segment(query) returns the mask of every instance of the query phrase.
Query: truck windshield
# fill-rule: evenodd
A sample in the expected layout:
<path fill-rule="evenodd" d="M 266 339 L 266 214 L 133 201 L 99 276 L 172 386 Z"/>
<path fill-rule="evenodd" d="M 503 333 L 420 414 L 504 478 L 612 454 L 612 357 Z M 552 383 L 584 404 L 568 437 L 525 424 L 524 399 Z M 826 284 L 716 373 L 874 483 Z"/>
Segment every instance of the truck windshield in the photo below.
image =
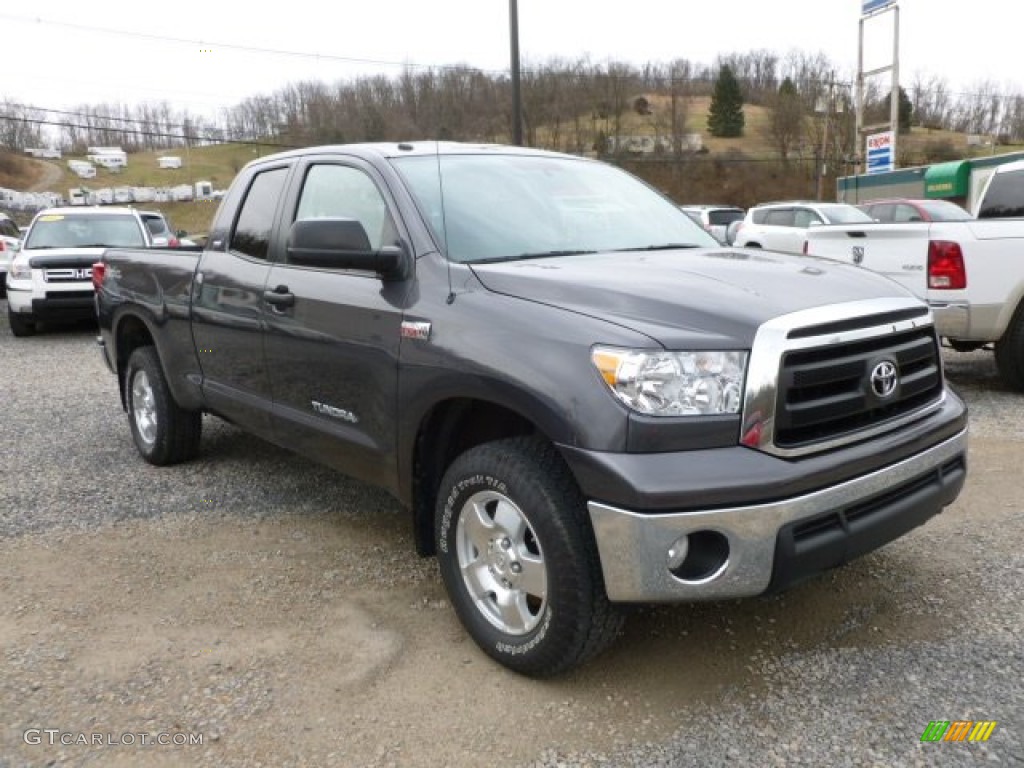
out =
<path fill-rule="evenodd" d="M 25 250 L 38 249 L 96 247 L 145 247 L 145 241 L 139 224 L 133 216 L 125 214 L 90 214 L 86 215 L 64 214 L 42 214 L 33 222 Z"/>
<path fill-rule="evenodd" d="M 503 154 L 481 155 L 436 155 L 396 158 L 392 162 L 406 182 L 428 224 L 452 261 L 468 263 L 557 256 L 602 251 L 642 250 L 664 247 L 714 247 L 719 245 L 674 204 L 631 175 L 606 164 L 575 158 Z"/>

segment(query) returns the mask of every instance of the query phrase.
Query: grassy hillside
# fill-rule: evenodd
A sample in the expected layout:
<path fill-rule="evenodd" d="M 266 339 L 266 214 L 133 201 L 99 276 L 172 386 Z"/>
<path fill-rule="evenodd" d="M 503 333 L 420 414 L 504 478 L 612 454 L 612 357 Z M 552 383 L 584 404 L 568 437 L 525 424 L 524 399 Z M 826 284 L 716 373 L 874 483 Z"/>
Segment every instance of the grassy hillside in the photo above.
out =
<path fill-rule="evenodd" d="M 814 146 L 804 144 L 802 159 L 785 166 L 777 162 L 777 154 L 767 128 L 771 111 L 761 106 L 745 104 L 746 135 L 733 139 L 714 138 L 706 131 L 710 97 L 696 97 L 687 106 L 687 132 L 700 133 L 707 153 L 686 158 L 681 165 L 652 162 L 655 158 L 623 158 L 624 165 L 664 190 L 679 202 L 725 202 L 747 206 L 765 199 L 814 196 L 816 187 L 813 164 Z M 97 177 L 84 181 L 68 171 L 65 159 L 58 162 L 33 161 L 10 155 L 8 163 L 0 163 L 0 185 L 22 190 L 55 178 L 46 188 L 66 196 L 70 187 L 169 186 L 203 180 L 212 182 L 215 188 L 226 188 L 243 165 L 272 148 L 229 144 L 180 150 L 130 154 L 128 167 L 117 172 L 97 167 Z M 924 164 L 924 157 L 934 156 L 939 148 L 954 157 L 1010 152 L 1024 147 L 968 147 L 966 135 L 917 127 L 900 138 L 900 164 Z M 204 202 L 141 205 L 165 211 L 176 227 L 196 234 L 207 231 L 217 205 Z M 647 95 L 655 114 L 642 116 L 631 110 L 621 116 L 622 135 L 655 135 L 659 121 L 663 133 L 666 129 L 667 97 Z M 159 169 L 158 158 L 166 153 L 182 157 L 182 169 Z M 833 176 L 825 182 L 825 198 L 834 196 L 835 185 Z M 550 132 L 542 127 L 538 132 L 541 141 L 550 138 Z M 852 168 L 832 168 L 831 172 L 852 172 Z"/>

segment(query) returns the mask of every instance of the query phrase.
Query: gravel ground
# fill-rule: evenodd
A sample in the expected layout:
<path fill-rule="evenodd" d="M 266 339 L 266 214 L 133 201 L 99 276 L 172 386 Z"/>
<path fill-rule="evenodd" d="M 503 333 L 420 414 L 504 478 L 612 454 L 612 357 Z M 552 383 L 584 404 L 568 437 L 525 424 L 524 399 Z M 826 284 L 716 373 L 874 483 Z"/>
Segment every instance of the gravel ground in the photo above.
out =
<path fill-rule="evenodd" d="M 777 597 L 745 601 L 637 610 L 616 648 L 572 676 L 540 684 L 496 668 L 466 639 L 447 605 L 433 563 L 415 558 L 404 512 L 388 496 L 206 419 L 201 460 L 175 468 L 155 469 L 137 460 L 117 398 L 116 382 L 101 363 L 88 325 L 15 341 L 0 319 L 0 391 L 5 405 L 0 444 L 6 464 L 0 490 L 0 766 L 519 765 L 525 766 L 1024 765 L 1024 507 L 1017 496 L 1024 455 L 1024 398 L 1000 387 L 990 353 L 948 354 L 947 374 L 972 408 L 971 464 L 967 488 L 958 503 L 918 531 L 851 565 Z M 56 729 L 67 734 L 203 734 L 197 746 L 26 744 L 26 729 Z M 930 720 L 998 720 L 987 744 L 920 743 L 920 735 Z"/>

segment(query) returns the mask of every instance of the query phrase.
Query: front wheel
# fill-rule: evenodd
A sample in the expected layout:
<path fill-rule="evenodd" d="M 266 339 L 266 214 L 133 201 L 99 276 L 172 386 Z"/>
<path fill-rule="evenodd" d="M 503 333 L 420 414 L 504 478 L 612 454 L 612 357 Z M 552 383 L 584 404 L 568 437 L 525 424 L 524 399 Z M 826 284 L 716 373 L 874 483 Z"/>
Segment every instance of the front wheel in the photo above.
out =
<path fill-rule="evenodd" d="M 131 354 L 125 372 L 125 387 L 129 421 L 134 442 L 139 452 L 145 460 L 154 465 L 168 465 L 192 459 L 198 452 L 202 422 L 202 412 L 185 410 L 174 401 L 155 350 L 152 346 L 139 347 Z"/>
<path fill-rule="evenodd" d="M 583 500 L 566 465 L 551 444 L 532 438 L 516 438 L 491 442 L 469 450 L 454 461 L 441 483 L 436 519 L 436 543 L 441 574 L 456 613 L 471 636 L 484 652 L 513 671 L 536 677 L 552 676 L 578 665 L 605 649 L 617 635 L 623 621 L 620 612 L 607 601 L 595 542 Z"/>

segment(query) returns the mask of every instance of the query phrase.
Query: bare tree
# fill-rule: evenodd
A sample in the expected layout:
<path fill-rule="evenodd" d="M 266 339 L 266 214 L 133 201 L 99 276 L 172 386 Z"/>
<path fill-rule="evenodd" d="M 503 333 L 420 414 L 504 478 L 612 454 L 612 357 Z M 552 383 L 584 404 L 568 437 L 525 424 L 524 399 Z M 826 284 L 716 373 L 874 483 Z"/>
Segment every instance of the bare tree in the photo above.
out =
<path fill-rule="evenodd" d="M 790 153 L 799 147 L 799 143 L 804 135 L 806 110 L 803 101 L 792 80 L 788 77 L 783 80 L 770 106 L 771 112 L 766 128 L 770 139 L 779 153 L 784 166 L 788 165 Z"/>

